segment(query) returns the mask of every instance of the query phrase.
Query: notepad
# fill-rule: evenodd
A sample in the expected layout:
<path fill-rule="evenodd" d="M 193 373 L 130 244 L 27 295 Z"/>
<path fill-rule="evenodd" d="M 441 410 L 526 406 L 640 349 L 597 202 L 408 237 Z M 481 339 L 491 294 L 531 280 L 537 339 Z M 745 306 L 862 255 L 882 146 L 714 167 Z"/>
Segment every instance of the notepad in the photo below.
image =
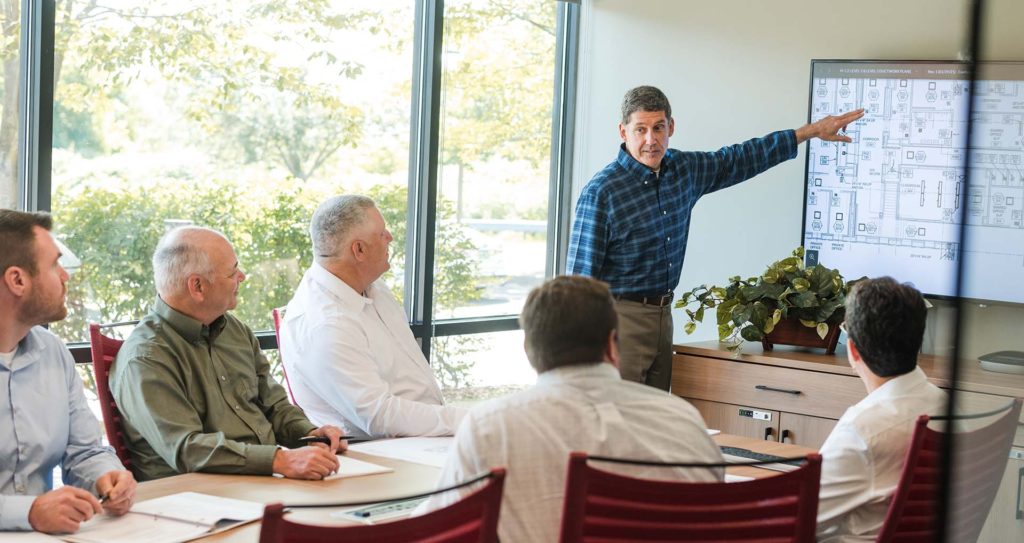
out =
<path fill-rule="evenodd" d="M 357 477 L 375 474 L 393 472 L 393 468 L 379 465 L 342 455 L 337 455 L 339 463 L 339 468 L 337 472 L 324 478 L 324 480 Z"/>
<path fill-rule="evenodd" d="M 390 458 L 442 468 L 446 461 L 448 452 L 454 438 L 450 437 L 410 437 L 408 438 L 396 438 L 371 441 L 350 446 L 349 450 Z"/>
<path fill-rule="evenodd" d="M 122 542 L 169 543 L 179 543 L 239 526 L 262 518 L 264 505 L 260 503 L 219 497 L 191 492 L 185 492 L 136 503 L 128 513 L 122 516 L 100 515 L 82 524 L 78 532 L 60 537 L 65 541 L 77 543 L 118 543 Z"/>

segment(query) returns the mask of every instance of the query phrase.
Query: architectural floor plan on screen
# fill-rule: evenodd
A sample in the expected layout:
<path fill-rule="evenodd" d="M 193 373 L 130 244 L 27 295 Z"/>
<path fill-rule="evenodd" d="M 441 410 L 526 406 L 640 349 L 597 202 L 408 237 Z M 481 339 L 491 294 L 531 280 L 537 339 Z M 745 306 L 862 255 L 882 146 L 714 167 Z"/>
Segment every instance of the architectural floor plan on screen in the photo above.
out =
<path fill-rule="evenodd" d="M 923 66 L 904 69 L 855 65 L 820 76 L 817 68 L 811 87 L 811 121 L 861 107 L 867 111 L 863 119 L 847 128 L 853 144 L 813 140 L 809 148 L 804 244 L 823 264 L 840 269 L 848 278 L 883 273 L 914 282 L 919 289 L 929 294 L 954 295 L 957 260 L 963 257 L 968 268 L 964 296 L 1004 301 L 1006 294 L 988 291 L 1008 288 L 1005 277 L 990 277 L 986 274 L 1017 274 L 1019 284 L 1024 280 L 1024 80 L 978 80 L 972 89 L 961 70 Z M 977 93 L 970 192 L 965 184 L 967 109 L 972 93 Z M 966 213 L 968 241 L 962 247 L 959 229 Z"/>

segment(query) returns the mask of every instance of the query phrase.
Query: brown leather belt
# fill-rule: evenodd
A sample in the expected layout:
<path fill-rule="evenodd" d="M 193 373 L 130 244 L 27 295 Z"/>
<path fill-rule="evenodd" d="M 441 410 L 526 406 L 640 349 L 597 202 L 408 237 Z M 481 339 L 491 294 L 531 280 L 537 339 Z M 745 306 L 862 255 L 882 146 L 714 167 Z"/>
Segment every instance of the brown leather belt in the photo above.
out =
<path fill-rule="evenodd" d="M 614 295 L 615 299 L 635 302 L 647 305 L 662 307 L 669 305 L 672 301 L 674 297 L 673 291 L 665 294 L 657 295 L 624 294 Z"/>

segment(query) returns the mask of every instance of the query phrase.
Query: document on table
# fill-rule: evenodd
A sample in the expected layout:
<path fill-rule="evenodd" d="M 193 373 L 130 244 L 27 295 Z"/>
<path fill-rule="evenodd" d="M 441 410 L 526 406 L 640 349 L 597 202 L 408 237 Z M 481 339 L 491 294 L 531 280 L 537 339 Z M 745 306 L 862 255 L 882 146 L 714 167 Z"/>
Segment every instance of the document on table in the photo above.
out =
<path fill-rule="evenodd" d="M 179 543 L 238 526 L 262 518 L 264 505 L 260 503 L 219 497 L 191 492 L 184 492 L 138 503 L 133 506 L 130 512 L 120 517 L 100 515 L 82 524 L 78 532 L 60 538 L 66 541 L 77 543 L 111 543 L 144 541 L 148 543 Z"/>
<path fill-rule="evenodd" d="M 715 429 L 706 429 L 707 433 L 709 436 L 713 436 L 717 435 L 721 433 L 721 430 Z"/>
<path fill-rule="evenodd" d="M 357 477 L 375 474 L 393 472 L 393 468 L 383 466 L 342 455 L 337 455 L 339 463 L 339 468 L 337 472 L 324 478 L 326 480 Z"/>
<path fill-rule="evenodd" d="M 377 440 L 351 445 L 349 450 L 416 463 L 439 467 L 443 467 L 446 461 L 448 451 L 453 442 L 454 437 L 411 437 Z"/>

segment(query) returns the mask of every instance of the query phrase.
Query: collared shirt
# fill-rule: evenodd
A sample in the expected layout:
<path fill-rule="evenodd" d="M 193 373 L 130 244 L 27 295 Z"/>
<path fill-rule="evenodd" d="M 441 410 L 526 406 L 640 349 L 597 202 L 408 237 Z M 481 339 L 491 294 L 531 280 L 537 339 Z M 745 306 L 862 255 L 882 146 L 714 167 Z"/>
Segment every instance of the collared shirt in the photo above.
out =
<path fill-rule="evenodd" d="M 353 437 L 435 436 L 452 435 L 467 410 L 445 405 L 436 379 L 409 327 L 405 312 L 383 282 L 378 280 L 369 286 L 364 296 L 315 262 L 306 273 L 287 309 L 281 331 L 281 350 L 291 389 L 296 401 L 317 424 L 337 424 Z"/>
<path fill-rule="evenodd" d="M 10 364 L 0 358 L 0 386 L 3 392 L 0 402 L 0 524 L 0 530 L 32 530 L 27 515 L 36 497 L 53 489 L 52 473 L 55 466 L 62 466 L 62 478 L 65 483 L 94 492 L 96 479 L 108 471 L 124 469 L 111 448 L 102 445 L 100 424 L 87 406 L 81 380 L 76 372 L 73 358 L 60 339 L 42 327 L 34 327 L 19 343 Z"/>
<path fill-rule="evenodd" d="M 559 535 L 566 473 L 570 451 L 582 451 L 590 454 L 628 459 L 668 462 L 723 462 L 720 450 L 709 437 L 703 420 L 695 408 L 681 398 L 645 385 L 621 380 L 615 367 L 607 362 L 558 368 L 539 375 L 536 385 L 527 390 L 488 402 L 471 410 L 459 428 L 440 481 L 442 487 L 469 479 L 494 467 L 507 467 L 499 526 L 500 540 L 514 542 L 555 542 Z M 720 468 L 655 468 L 602 464 L 599 468 L 636 477 L 713 482 L 721 480 L 723 473 Z M 428 511 L 448 505 L 458 498 L 455 491 L 430 498 L 420 510 Z"/>
<path fill-rule="evenodd" d="M 781 162 L 795 157 L 797 153 L 795 131 L 786 130 L 709 152 L 684 152 L 673 149 L 668 150 L 657 173 L 635 160 L 623 145 L 616 160 L 597 173 L 583 189 L 578 201 L 568 250 L 567 273 L 590 276 L 609 283 L 613 294 L 655 295 L 667 293 L 677 287 L 686 249 L 691 211 L 701 196 L 731 186 L 756 175 Z"/>
<path fill-rule="evenodd" d="M 910 372 L 889 380 L 845 412 L 820 450 L 823 459 L 818 517 L 818 541 L 839 542 L 866 542 L 875 540 L 881 528 L 892 496 L 898 483 L 915 422 L 921 414 L 937 415 L 946 413 L 947 394 L 929 382 L 920 367 Z"/>
<path fill-rule="evenodd" d="M 289 403 L 284 388 L 270 377 L 270 367 L 250 329 L 228 313 L 207 326 L 173 309 L 158 298 L 152 311 L 141 321 L 122 346 L 110 375 L 111 390 L 123 416 L 127 444 L 132 456 L 132 468 L 138 480 L 146 480 L 195 471 L 242 474 L 270 474 L 278 444 L 290 447 L 301 446 L 297 440 L 315 428 L 297 407 Z"/>

